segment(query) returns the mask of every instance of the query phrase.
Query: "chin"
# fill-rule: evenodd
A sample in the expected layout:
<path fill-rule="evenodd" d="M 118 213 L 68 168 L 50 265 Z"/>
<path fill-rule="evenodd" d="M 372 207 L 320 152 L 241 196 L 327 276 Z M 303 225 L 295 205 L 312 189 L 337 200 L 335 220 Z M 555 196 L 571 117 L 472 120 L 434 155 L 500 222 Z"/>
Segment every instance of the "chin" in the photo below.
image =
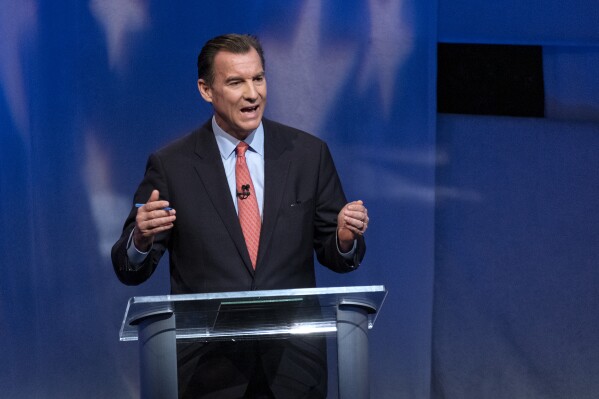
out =
<path fill-rule="evenodd" d="M 240 130 L 242 130 L 246 132 L 248 132 L 248 134 L 257 129 L 260 124 L 261 119 L 254 123 L 248 123 L 241 126 L 240 125 Z"/>

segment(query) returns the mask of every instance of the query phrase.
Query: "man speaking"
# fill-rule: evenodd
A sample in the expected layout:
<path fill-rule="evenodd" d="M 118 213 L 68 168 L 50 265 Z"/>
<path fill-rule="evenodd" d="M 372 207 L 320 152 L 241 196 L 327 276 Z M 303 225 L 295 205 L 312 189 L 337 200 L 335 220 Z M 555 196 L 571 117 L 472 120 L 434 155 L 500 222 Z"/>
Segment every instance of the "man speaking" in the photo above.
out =
<path fill-rule="evenodd" d="M 203 99 L 213 105 L 214 116 L 199 129 L 152 154 L 147 163 L 145 175 L 134 196 L 135 206 L 126 220 L 122 235 L 112 249 L 113 267 L 119 279 L 127 285 L 140 284 L 151 276 L 165 251 L 169 251 L 171 294 L 235 291 L 315 287 L 314 252 L 321 264 L 337 272 L 349 272 L 358 267 L 365 253 L 364 233 L 369 223 L 367 211 L 362 201 L 347 202 L 329 150 L 323 141 L 304 132 L 263 118 L 267 94 L 264 55 L 258 39 L 248 35 L 229 34 L 210 39 L 198 55 L 198 88 Z M 327 391 L 326 358 L 325 341 L 321 338 L 305 337 L 282 340 L 178 344 L 179 396 L 188 398 L 325 398 Z"/>

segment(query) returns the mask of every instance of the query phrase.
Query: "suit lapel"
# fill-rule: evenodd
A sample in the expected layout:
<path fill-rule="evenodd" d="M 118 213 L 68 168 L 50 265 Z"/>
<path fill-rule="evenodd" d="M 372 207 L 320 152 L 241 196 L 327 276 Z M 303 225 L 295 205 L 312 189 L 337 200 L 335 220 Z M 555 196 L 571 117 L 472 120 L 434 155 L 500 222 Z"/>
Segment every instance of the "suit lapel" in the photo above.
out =
<path fill-rule="evenodd" d="M 196 142 L 195 153 L 197 157 L 194 167 L 202 182 L 204 188 L 226 228 L 249 272 L 253 274 L 254 272 L 236 211 L 232 200 L 222 162 L 214 134 L 212 131 L 211 120 L 202 127 L 198 133 Z"/>
<path fill-rule="evenodd" d="M 289 143 L 285 135 L 278 131 L 278 128 L 267 120 L 263 120 L 264 132 L 265 136 L 264 141 L 265 172 L 263 215 L 263 219 L 257 265 L 259 266 L 266 252 L 274 230 L 279 212 L 291 161 L 285 155 L 286 150 Z"/>

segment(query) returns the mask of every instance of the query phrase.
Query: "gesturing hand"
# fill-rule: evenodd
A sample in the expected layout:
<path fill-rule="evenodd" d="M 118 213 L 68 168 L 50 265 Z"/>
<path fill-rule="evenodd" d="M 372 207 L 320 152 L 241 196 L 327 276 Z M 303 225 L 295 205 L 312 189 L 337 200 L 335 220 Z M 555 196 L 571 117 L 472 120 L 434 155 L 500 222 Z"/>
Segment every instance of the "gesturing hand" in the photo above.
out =
<path fill-rule="evenodd" d="M 167 200 L 159 200 L 159 190 L 153 190 L 146 204 L 138 208 L 136 219 L 136 223 L 133 237 L 135 246 L 139 250 L 145 252 L 151 248 L 155 235 L 161 232 L 171 229 L 174 225 L 176 211 L 174 209 L 170 210 L 163 210 L 170 205 Z"/>
<path fill-rule="evenodd" d="M 347 252 L 352 248 L 354 240 L 359 236 L 364 234 L 368 226 L 369 219 L 367 210 L 362 201 L 358 200 L 345 205 L 339 213 L 337 220 L 337 234 L 339 249 L 343 252 Z"/>

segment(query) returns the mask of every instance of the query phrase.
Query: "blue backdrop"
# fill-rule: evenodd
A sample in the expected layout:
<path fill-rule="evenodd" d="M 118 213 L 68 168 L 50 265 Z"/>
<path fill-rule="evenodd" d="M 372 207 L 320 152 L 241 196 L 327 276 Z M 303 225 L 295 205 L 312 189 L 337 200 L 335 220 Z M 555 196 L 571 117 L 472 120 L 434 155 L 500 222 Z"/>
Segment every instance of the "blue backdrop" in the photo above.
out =
<path fill-rule="evenodd" d="M 431 116 L 432 34 L 428 7 L 412 2 L 324 2 L 320 1 L 184 2 L 105 0 L 48 2 L 33 0 L 16 0 L 0 2 L 1 70 L 1 197 L 6 202 L 0 213 L 4 233 L 1 240 L 2 268 L 2 353 L 11 365 L 0 372 L 1 389 L 7 397 L 137 397 L 137 345 L 118 342 L 118 328 L 129 296 L 168 293 L 168 266 L 165 261 L 150 281 L 139 287 L 124 287 L 114 277 L 108 254 L 131 204 L 132 193 L 142 177 L 147 156 L 152 150 L 202 124 L 212 112 L 197 93 L 195 61 L 200 48 L 209 37 L 228 32 L 255 33 L 264 41 L 269 92 L 268 117 L 312 132 L 329 142 L 349 199 L 364 199 L 370 208 L 369 255 L 360 271 L 343 277 L 324 270 L 319 271 L 319 286 L 385 284 L 392 290 L 373 336 L 373 390 L 376 397 L 394 396 L 399 390 L 422 397 L 428 390 L 432 261 L 432 222 L 434 199 L 434 120 Z"/>
<path fill-rule="evenodd" d="M 555 0 L 544 6 L 504 0 L 487 4 L 469 0 L 455 2 L 427 0 L 198 2 L 146 0 L 0 0 L 0 213 L 0 351 L 5 365 L 0 373 L 0 396 L 10 398 L 138 398 L 137 345 L 118 342 L 118 330 L 128 297 L 168 293 L 168 266 L 166 260 L 148 282 L 138 287 L 123 287 L 113 274 L 108 252 L 119 234 L 150 151 L 202 124 L 212 113 L 196 91 L 196 55 L 206 40 L 220 33 L 256 33 L 264 43 L 269 94 L 268 117 L 314 133 L 329 142 L 348 198 L 365 200 L 371 220 L 366 261 L 357 272 L 341 276 L 319 267 L 319 286 L 385 284 L 390 292 L 371 337 L 372 398 L 591 397 L 598 389 L 599 344 L 597 246 L 597 144 L 599 11 L 594 3 L 577 0 L 565 6 Z M 543 44 L 544 50 L 548 117 L 561 122 L 524 121 L 500 118 L 436 117 L 436 40 L 471 42 Z"/>

